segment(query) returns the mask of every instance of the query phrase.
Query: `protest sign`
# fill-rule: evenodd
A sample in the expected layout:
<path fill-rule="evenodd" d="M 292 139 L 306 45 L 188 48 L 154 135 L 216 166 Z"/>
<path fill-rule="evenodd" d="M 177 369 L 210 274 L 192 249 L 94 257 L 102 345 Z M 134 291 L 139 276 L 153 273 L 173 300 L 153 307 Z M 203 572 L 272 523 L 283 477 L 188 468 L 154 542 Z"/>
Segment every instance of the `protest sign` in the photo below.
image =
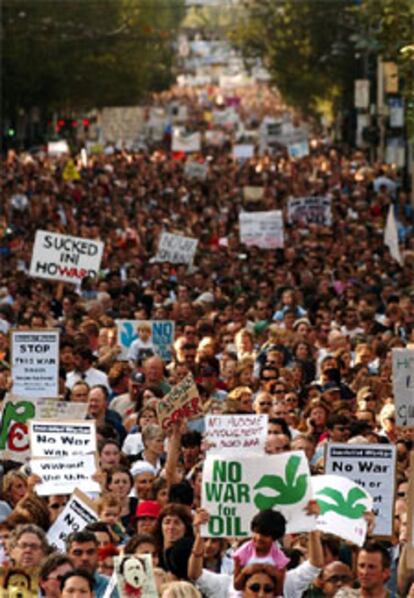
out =
<path fill-rule="evenodd" d="M 307 225 L 311 223 L 327 226 L 332 226 L 332 203 L 330 197 L 317 196 L 317 197 L 288 198 L 288 220 L 289 224 L 296 224 Z"/>
<path fill-rule="evenodd" d="M 145 123 L 145 108 L 137 106 L 125 106 L 121 107 L 104 107 L 100 112 L 100 128 L 101 138 L 105 143 L 127 142 L 133 142 L 142 134 Z"/>
<path fill-rule="evenodd" d="M 3 405 L 3 409 L 0 424 L 0 458 L 13 460 L 19 462 L 25 462 L 30 455 L 29 440 L 28 421 L 33 418 L 42 419 L 53 419 L 57 421 L 72 419 L 80 420 L 86 417 L 87 409 L 87 403 L 76 403 L 61 401 L 54 399 L 37 399 L 21 398 L 14 396 L 6 399 Z"/>
<path fill-rule="evenodd" d="M 73 160 L 70 158 L 67 162 L 63 171 L 63 179 L 66 181 L 71 181 L 78 180 L 81 178 L 79 173 L 76 168 Z"/>
<path fill-rule="evenodd" d="M 121 352 L 117 358 L 121 360 L 126 360 L 130 359 L 134 361 L 142 360 L 152 355 L 157 354 L 165 361 L 170 361 L 172 357 L 172 345 L 174 341 L 175 327 L 174 321 L 164 320 L 144 321 L 146 320 L 116 320 L 118 341 L 118 344 L 121 348 Z"/>
<path fill-rule="evenodd" d="M 59 422 L 51 420 L 36 420 L 29 420 L 29 430 L 31 457 L 49 457 L 72 456 L 93 453 L 97 450 L 96 433 L 96 424 L 94 420 L 84 421 L 73 421 Z"/>
<path fill-rule="evenodd" d="M 267 438 L 268 416 L 252 414 L 246 415 L 214 415 L 210 414 L 205 416 L 205 441 L 209 454 L 225 454 L 237 452 L 237 454 L 248 452 L 250 454 L 255 452 L 263 455 L 265 451 L 265 443 Z"/>
<path fill-rule="evenodd" d="M 178 384 L 174 386 L 170 392 L 161 399 L 157 401 L 157 408 L 158 420 L 161 426 L 166 430 L 174 421 L 194 417 L 202 414 L 200 399 L 198 391 L 191 373 L 190 373 Z"/>
<path fill-rule="evenodd" d="M 289 157 L 293 159 L 297 159 L 302 158 L 308 156 L 310 152 L 309 149 L 309 143 L 307 139 L 303 139 L 305 140 L 298 141 L 291 143 L 287 146 Z"/>
<path fill-rule="evenodd" d="M 161 262 L 167 262 L 175 264 L 192 264 L 198 244 L 198 240 L 193 238 L 166 232 L 162 232 L 159 243 L 157 254 L 154 261 Z"/>
<path fill-rule="evenodd" d="M 209 130 L 204 133 L 204 137 L 205 143 L 212 146 L 219 147 L 223 145 L 226 139 L 226 136 L 224 132 L 219 130 L 216 130 L 212 129 L 214 130 Z"/>
<path fill-rule="evenodd" d="M 396 425 L 404 427 L 414 427 L 414 350 L 410 349 L 392 349 L 392 372 L 394 400 L 396 409 Z"/>
<path fill-rule="evenodd" d="M 173 128 L 172 137 L 172 152 L 182 152 L 186 153 L 201 152 L 201 133 L 199 132 L 189 133 L 182 129 L 177 127 L 178 128 Z"/>
<path fill-rule="evenodd" d="M 373 500 L 373 511 L 376 517 L 374 535 L 384 537 L 390 537 L 393 532 L 393 508 L 395 489 L 396 450 L 394 445 L 383 445 L 373 444 L 353 445 L 328 443 L 326 449 L 325 473 L 339 475 L 347 478 L 368 491 Z"/>
<path fill-rule="evenodd" d="M 304 508 L 312 497 L 311 482 L 307 458 L 302 451 L 292 451 L 276 455 L 231 457 L 222 458 L 218 455 L 208 455 L 204 463 L 202 483 L 202 505 L 210 514 L 210 520 L 204 527 L 202 535 L 209 537 L 234 537 L 249 536 L 251 519 L 258 511 L 273 508 L 281 512 L 287 520 L 287 533 L 304 532 L 315 528 L 315 517 L 306 515 Z"/>
<path fill-rule="evenodd" d="M 203 181 L 206 179 L 208 172 L 208 164 L 196 162 L 197 161 L 187 161 L 184 168 L 184 173 L 188 179 L 198 179 Z"/>
<path fill-rule="evenodd" d="M 58 141 L 54 141 L 48 142 L 47 147 L 47 153 L 51 156 L 59 156 L 63 154 L 69 154 L 70 152 L 69 146 L 66 140 L 60 140 Z"/>
<path fill-rule="evenodd" d="M 102 241 L 88 239 L 38 230 L 35 237 L 30 268 L 30 276 L 44 279 L 75 283 L 80 283 L 85 276 L 96 277 L 100 267 L 104 246 Z"/>
<path fill-rule="evenodd" d="M 277 210 L 256 212 L 239 212 L 240 242 L 248 246 L 256 246 L 263 249 L 269 249 L 282 248 L 284 245 L 284 232 L 282 211 Z"/>
<path fill-rule="evenodd" d="M 264 189 L 263 187 L 255 186 L 247 186 L 243 187 L 243 197 L 245 202 L 256 202 L 260 201 L 263 197 Z"/>
<path fill-rule="evenodd" d="M 159 594 L 156 587 L 152 564 L 152 557 L 148 554 L 127 554 L 114 557 L 114 565 L 118 588 L 119 596 L 135 598 L 142 596 L 142 598 L 157 598 Z"/>
<path fill-rule="evenodd" d="M 241 160 L 250 159 L 254 157 L 254 145 L 252 144 L 235 144 L 233 147 L 233 155 L 234 159 L 239 160 Z"/>
<path fill-rule="evenodd" d="M 413 476 L 414 468 L 414 451 L 410 451 L 410 460 L 408 480 L 407 512 L 407 541 L 406 545 L 407 557 L 407 565 L 409 569 L 414 569 L 414 474 Z"/>
<path fill-rule="evenodd" d="M 57 396 L 59 391 L 58 382 L 59 354 L 59 331 L 55 330 L 22 331 L 14 330 L 11 333 L 11 365 L 13 384 L 13 393 L 23 397 L 50 397 Z"/>
<path fill-rule="evenodd" d="M 82 531 L 85 526 L 98 520 L 98 518 L 94 504 L 92 500 L 80 490 L 76 488 L 63 510 L 49 529 L 47 536 L 50 545 L 59 551 L 65 551 L 65 543 L 67 536 L 76 531 Z"/>
<path fill-rule="evenodd" d="M 372 498 L 366 490 L 345 477 L 334 475 L 320 475 L 312 477 L 312 485 L 314 498 L 318 503 L 320 510 L 320 514 L 317 518 L 316 525 L 321 532 L 334 534 L 345 540 L 360 546 L 364 543 L 367 531 L 367 522 L 364 518 L 364 514 L 371 511 L 373 502 Z"/>
<path fill-rule="evenodd" d="M 0 594 L 1 598 L 37 598 L 39 595 L 39 569 L 26 567 L 22 568 L 10 564 L 4 567 L 0 567 Z"/>
<path fill-rule="evenodd" d="M 84 492 L 100 492 L 100 486 L 98 482 L 94 481 L 92 477 L 97 471 L 96 457 L 95 454 L 86 454 L 67 457 L 51 458 L 47 457 L 43 458 L 34 458 L 30 460 L 30 467 L 33 474 L 39 476 L 41 482 L 35 486 L 36 493 L 40 496 L 70 494 L 78 487 L 81 487 Z"/>

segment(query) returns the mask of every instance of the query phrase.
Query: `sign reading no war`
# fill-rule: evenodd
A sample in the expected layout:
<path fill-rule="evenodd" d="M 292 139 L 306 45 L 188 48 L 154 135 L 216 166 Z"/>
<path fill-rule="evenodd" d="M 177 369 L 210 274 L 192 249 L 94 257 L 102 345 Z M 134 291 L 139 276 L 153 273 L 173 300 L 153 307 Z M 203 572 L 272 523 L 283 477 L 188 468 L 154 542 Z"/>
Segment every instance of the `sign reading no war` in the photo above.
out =
<path fill-rule="evenodd" d="M 37 230 L 35 240 L 30 269 L 30 276 L 46 279 L 74 283 L 78 283 L 87 276 L 96 277 L 98 274 L 102 258 L 104 244 L 100 241 L 87 239 L 45 231 Z"/>

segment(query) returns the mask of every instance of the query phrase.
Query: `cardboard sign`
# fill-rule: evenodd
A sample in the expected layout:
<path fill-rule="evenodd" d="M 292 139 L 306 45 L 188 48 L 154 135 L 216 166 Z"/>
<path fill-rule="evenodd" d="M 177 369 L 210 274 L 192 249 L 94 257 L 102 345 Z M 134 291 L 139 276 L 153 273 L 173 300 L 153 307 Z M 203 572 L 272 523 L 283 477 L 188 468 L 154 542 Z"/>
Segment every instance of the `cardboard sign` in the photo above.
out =
<path fill-rule="evenodd" d="M 243 160 L 250 159 L 254 157 L 254 145 L 252 144 L 235 144 L 233 147 L 233 156 L 235 160 Z"/>
<path fill-rule="evenodd" d="M 58 422 L 49 420 L 31 420 L 29 423 L 29 430 L 31 457 L 64 457 L 87 454 L 96 452 L 97 448 L 96 433 L 96 424 L 95 420 Z"/>
<path fill-rule="evenodd" d="M 282 211 L 277 210 L 256 212 L 239 212 L 240 242 L 248 246 L 255 246 L 264 249 L 269 249 L 282 248 L 284 245 L 284 232 Z"/>
<path fill-rule="evenodd" d="M 200 399 L 198 391 L 191 373 L 190 373 L 178 384 L 174 386 L 168 394 L 157 402 L 157 408 L 158 420 L 163 429 L 167 429 L 174 421 L 195 417 L 202 414 Z"/>
<path fill-rule="evenodd" d="M 331 197 L 303 197 L 301 198 L 289 198 L 288 203 L 288 220 L 289 224 L 309 225 L 311 223 L 327 226 L 332 226 L 332 212 Z"/>
<path fill-rule="evenodd" d="M 77 487 L 81 487 L 84 492 L 99 493 L 101 490 L 99 483 L 93 480 L 92 477 L 97 471 L 96 459 L 95 454 L 89 454 L 66 457 L 30 459 L 30 465 L 32 473 L 40 477 L 41 482 L 35 486 L 36 493 L 40 496 L 71 494 Z"/>
<path fill-rule="evenodd" d="M 201 132 L 188 133 L 184 130 L 180 128 L 173 128 L 172 137 L 172 152 L 182 152 L 186 153 L 201 152 Z"/>
<path fill-rule="evenodd" d="M 394 400 L 396 409 L 396 422 L 398 426 L 411 428 L 414 427 L 414 350 L 410 349 L 392 349 L 392 372 Z"/>
<path fill-rule="evenodd" d="M 11 364 L 13 384 L 13 393 L 23 397 L 50 397 L 57 396 L 59 391 L 58 382 L 59 354 L 59 330 L 25 331 L 12 330 L 11 335 Z"/>
<path fill-rule="evenodd" d="M 263 197 L 264 189 L 263 187 L 253 186 L 247 186 L 243 187 L 243 197 L 245 202 L 256 202 L 260 201 Z"/>
<path fill-rule="evenodd" d="M 155 261 L 160 262 L 167 262 L 175 264 L 192 264 L 198 244 L 198 239 L 183 236 L 166 232 L 162 232 Z"/>
<path fill-rule="evenodd" d="M 135 598 L 141 596 L 144 598 L 158 598 L 158 593 L 155 582 L 152 565 L 152 557 L 147 554 L 142 554 L 138 555 L 132 554 L 120 556 L 114 557 L 115 572 L 119 594 L 124 598 L 130 597 Z"/>
<path fill-rule="evenodd" d="M 371 511 L 373 502 L 372 498 L 366 490 L 345 477 L 333 475 L 312 476 L 312 484 L 314 499 L 318 502 L 321 512 L 317 519 L 317 527 L 321 532 L 334 534 L 345 540 L 360 546 L 364 543 L 367 531 L 367 522 L 364 517 L 365 513 Z"/>
<path fill-rule="evenodd" d="M 208 164 L 196 162 L 197 161 L 190 161 L 185 163 L 184 172 L 185 176 L 190 179 L 196 179 L 204 181 L 206 179 L 208 172 Z"/>
<path fill-rule="evenodd" d="M 268 415 L 260 415 L 253 414 L 249 415 L 205 415 L 205 442 L 208 448 L 208 454 L 232 454 L 236 451 L 238 455 L 246 452 L 250 454 L 254 453 L 265 454 L 265 445 L 267 437 L 268 419 Z"/>
<path fill-rule="evenodd" d="M 328 443 L 326 450 L 325 473 L 339 475 L 347 478 L 362 487 L 373 497 L 373 511 L 376 517 L 374 532 L 376 536 L 389 537 L 393 534 L 393 509 L 395 489 L 396 450 L 394 445 L 380 445 L 376 444 L 368 445 L 353 445 Z"/>
<path fill-rule="evenodd" d="M 4 567 L 0 567 L 0 594 L 1 598 L 37 598 L 39 594 L 39 587 L 38 583 L 39 577 L 39 568 L 20 568 L 12 565 Z"/>
<path fill-rule="evenodd" d="M 174 321 L 166 320 L 155 320 L 151 321 L 139 320 L 116 320 L 118 340 L 118 344 L 121 348 L 121 352 L 118 356 L 119 360 L 142 360 L 155 354 L 160 356 L 165 361 L 170 361 L 172 357 L 172 345 L 174 341 L 175 329 L 175 325 Z"/>
<path fill-rule="evenodd" d="M 312 497 L 311 482 L 307 458 L 301 450 L 266 456 L 245 456 L 221 457 L 217 455 L 208 455 L 204 463 L 202 485 L 202 505 L 211 515 L 209 523 L 204 526 L 203 535 L 209 537 L 245 537 L 250 535 L 250 521 L 258 511 L 273 508 L 281 512 L 287 520 L 287 533 L 303 532 L 315 529 L 315 517 L 306 515 L 304 508 Z"/>
<path fill-rule="evenodd" d="M 58 517 L 49 529 L 47 536 L 50 545 L 59 551 L 64 552 L 66 547 L 65 542 L 67 537 L 73 532 L 83 530 L 85 526 L 98 520 L 98 516 L 92 500 L 86 495 L 77 488 L 76 488 L 65 507 Z"/>
<path fill-rule="evenodd" d="M 97 277 L 100 267 L 104 245 L 102 241 L 93 240 L 45 231 L 37 230 L 35 239 L 30 269 L 30 276 L 50 280 L 62 281 L 77 284 L 86 276 Z"/>
<path fill-rule="evenodd" d="M 59 421 L 71 419 L 81 420 L 85 418 L 87 413 L 87 403 L 76 403 L 61 401 L 54 399 L 33 399 L 14 397 L 6 399 L 3 405 L 3 409 L 0 424 L 0 458 L 4 459 L 8 459 L 24 463 L 30 456 L 30 447 L 28 425 L 28 421 L 33 418 L 43 419 L 51 419 Z"/>

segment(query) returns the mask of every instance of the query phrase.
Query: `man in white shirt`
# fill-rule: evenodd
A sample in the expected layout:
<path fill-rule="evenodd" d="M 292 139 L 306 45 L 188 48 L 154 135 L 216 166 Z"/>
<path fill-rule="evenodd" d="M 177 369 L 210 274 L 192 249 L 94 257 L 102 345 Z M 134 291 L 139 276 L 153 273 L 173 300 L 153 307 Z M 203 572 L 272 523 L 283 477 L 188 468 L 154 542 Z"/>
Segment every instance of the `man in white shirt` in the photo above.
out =
<path fill-rule="evenodd" d="M 104 385 L 110 392 L 110 387 L 107 375 L 103 372 L 91 366 L 94 360 L 93 353 L 89 347 L 82 346 L 74 349 L 73 355 L 74 359 L 75 369 L 67 374 L 66 379 L 66 386 L 70 391 L 77 381 L 84 381 L 91 387 L 98 385 Z"/>

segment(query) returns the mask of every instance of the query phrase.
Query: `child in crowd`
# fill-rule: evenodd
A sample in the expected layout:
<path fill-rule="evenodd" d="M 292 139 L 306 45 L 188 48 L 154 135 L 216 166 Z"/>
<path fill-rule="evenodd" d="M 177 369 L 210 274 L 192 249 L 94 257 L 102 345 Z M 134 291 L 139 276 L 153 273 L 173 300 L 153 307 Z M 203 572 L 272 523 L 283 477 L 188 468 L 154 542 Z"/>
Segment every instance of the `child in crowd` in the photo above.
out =
<path fill-rule="evenodd" d="M 107 524 L 110 529 L 112 535 L 115 543 L 123 543 L 128 539 L 124 527 L 122 526 L 121 519 L 122 506 L 119 498 L 115 494 L 108 493 L 101 497 L 96 503 L 98 516 L 100 521 Z"/>

